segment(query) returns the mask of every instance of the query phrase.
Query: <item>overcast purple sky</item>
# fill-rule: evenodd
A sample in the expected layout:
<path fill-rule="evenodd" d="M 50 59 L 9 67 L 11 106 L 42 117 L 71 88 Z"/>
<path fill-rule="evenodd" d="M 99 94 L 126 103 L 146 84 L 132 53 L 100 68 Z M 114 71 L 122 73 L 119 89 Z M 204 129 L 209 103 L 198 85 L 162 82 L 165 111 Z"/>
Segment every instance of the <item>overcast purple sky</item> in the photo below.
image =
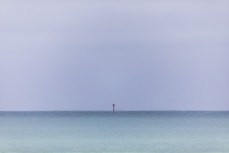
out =
<path fill-rule="evenodd" d="M 111 110 L 114 102 L 119 110 L 229 110 L 229 0 L 223 0 L 94 0 L 0 0 L 0 110 Z"/>

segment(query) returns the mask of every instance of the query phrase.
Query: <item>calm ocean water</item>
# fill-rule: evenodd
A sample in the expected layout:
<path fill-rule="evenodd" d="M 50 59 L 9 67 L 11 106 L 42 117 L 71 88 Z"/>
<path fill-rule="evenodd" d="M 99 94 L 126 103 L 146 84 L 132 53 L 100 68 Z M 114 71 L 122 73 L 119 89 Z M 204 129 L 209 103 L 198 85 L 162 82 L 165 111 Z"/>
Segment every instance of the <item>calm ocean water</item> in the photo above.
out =
<path fill-rule="evenodd" d="M 170 112 L 166 111 L 124 112 L 104 112 L 99 112 L 0 112 L 0 153 L 229 153 L 229 112 L 192 112 L 178 111 Z"/>

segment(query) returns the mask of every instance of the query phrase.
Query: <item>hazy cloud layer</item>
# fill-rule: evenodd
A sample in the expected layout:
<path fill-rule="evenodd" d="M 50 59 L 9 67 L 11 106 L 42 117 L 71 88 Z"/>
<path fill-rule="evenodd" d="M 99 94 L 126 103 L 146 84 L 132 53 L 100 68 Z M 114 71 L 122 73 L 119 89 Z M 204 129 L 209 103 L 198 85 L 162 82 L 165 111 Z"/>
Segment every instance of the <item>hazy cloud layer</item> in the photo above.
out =
<path fill-rule="evenodd" d="M 229 10 L 229 1 L 225 0 L 155 0 L 151 1 L 145 0 L 126 0 L 122 1 L 116 0 L 54 0 L 0 0 L 0 110 L 110 110 L 112 103 L 116 103 L 120 110 L 224 110 L 229 109 Z"/>

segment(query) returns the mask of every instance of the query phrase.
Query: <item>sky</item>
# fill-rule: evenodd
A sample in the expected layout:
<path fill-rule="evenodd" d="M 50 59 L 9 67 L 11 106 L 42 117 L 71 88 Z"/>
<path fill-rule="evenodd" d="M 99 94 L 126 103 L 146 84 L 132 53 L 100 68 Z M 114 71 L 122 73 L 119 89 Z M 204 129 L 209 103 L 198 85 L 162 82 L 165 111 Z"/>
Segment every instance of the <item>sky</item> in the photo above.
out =
<path fill-rule="evenodd" d="M 117 110 L 229 110 L 229 0 L 223 0 L 100 0 L 0 0 L 0 110 L 112 110 L 112 103 L 116 104 Z"/>

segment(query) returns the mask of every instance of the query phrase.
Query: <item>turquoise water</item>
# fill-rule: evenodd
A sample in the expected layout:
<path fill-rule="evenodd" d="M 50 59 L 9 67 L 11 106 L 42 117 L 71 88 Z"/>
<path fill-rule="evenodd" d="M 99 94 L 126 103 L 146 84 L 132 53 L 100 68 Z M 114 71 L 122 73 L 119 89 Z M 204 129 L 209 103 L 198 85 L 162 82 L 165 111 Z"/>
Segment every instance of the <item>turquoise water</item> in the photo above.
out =
<path fill-rule="evenodd" d="M 181 112 L 177 111 L 171 112 L 158 111 L 140 112 L 99 112 L 0 112 L 0 153 L 229 153 L 229 112 Z"/>

